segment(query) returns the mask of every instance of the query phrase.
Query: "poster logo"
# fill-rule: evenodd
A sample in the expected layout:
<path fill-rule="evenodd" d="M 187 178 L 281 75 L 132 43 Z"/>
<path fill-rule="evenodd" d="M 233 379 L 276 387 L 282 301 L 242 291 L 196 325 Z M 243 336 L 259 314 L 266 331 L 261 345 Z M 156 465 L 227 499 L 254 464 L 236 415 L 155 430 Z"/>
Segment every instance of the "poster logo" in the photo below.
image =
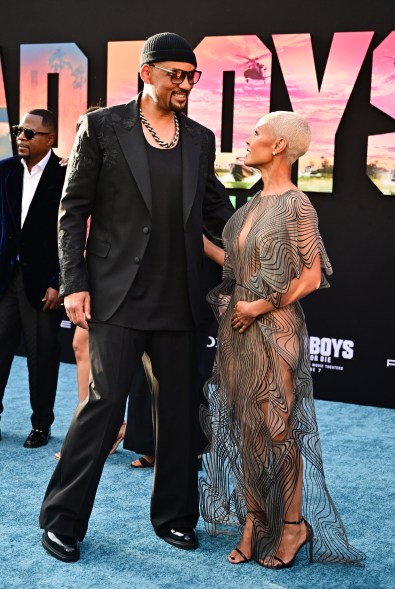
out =
<path fill-rule="evenodd" d="M 354 355 L 354 342 L 351 340 L 338 339 L 325 337 L 321 338 L 313 336 L 310 337 L 310 350 L 311 372 L 320 372 L 324 369 L 343 371 L 344 368 L 342 360 L 351 360 Z"/>

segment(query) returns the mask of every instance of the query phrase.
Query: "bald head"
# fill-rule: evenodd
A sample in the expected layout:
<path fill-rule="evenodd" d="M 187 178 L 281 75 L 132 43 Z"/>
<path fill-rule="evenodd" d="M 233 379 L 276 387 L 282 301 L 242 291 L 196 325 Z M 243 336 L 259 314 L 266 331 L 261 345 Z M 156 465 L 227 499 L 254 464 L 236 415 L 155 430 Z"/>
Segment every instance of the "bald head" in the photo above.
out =
<path fill-rule="evenodd" d="M 263 116 L 258 122 L 257 127 L 265 125 L 267 129 L 272 135 L 274 139 L 285 138 L 287 145 L 285 152 L 285 156 L 291 164 L 307 152 L 310 144 L 311 132 L 308 122 L 298 113 L 286 111 L 275 111 Z"/>

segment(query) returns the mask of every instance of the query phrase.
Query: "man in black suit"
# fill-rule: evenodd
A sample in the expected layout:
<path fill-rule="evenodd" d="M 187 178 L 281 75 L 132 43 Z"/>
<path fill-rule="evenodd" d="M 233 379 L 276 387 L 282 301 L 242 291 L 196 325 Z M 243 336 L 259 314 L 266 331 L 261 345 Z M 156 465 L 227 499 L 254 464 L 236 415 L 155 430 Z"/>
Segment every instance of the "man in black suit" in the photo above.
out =
<path fill-rule="evenodd" d="M 76 324 L 90 329 L 91 379 L 88 402 L 76 410 L 62 452 L 62 457 L 50 481 L 41 510 L 42 544 L 54 557 L 67 562 L 79 560 L 79 541 L 84 538 L 103 466 L 122 422 L 133 373 L 144 351 L 150 356 L 154 375 L 160 384 L 155 401 L 156 423 L 156 457 L 150 519 L 157 535 L 178 548 L 193 549 L 199 545 L 194 529 L 198 519 L 197 456 L 195 429 L 197 416 L 196 380 L 196 327 L 199 317 L 203 251 L 202 228 L 218 238 L 233 210 L 225 191 L 214 175 L 215 142 L 213 133 L 182 114 L 192 87 L 199 79 L 195 54 L 184 38 L 172 33 L 162 33 L 148 38 L 142 50 L 140 75 L 144 83 L 143 93 L 129 103 L 95 111 L 83 118 L 70 159 L 60 210 L 59 233 L 61 276 L 61 290 L 69 318 Z M 85 227 L 90 214 L 91 223 L 84 261 Z"/>
<path fill-rule="evenodd" d="M 4 160 L 0 164 L 0 351 L 0 414 L 3 410 L 2 402 L 12 363 L 22 332 L 24 337 L 28 362 L 32 429 L 23 445 L 27 448 L 36 448 L 47 444 L 54 417 L 53 411 L 56 391 L 59 365 L 59 345 L 57 337 L 61 319 L 59 291 L 59 265 L 57 247 L 57 215 L 66 170 L 59 165 L 59 158 L 51 151 L 56 135 L 56 119 L 52 112 L 37 108 L 26 113 L 18 126 L 12 128 L 17 139 L 18 155 Z"/>

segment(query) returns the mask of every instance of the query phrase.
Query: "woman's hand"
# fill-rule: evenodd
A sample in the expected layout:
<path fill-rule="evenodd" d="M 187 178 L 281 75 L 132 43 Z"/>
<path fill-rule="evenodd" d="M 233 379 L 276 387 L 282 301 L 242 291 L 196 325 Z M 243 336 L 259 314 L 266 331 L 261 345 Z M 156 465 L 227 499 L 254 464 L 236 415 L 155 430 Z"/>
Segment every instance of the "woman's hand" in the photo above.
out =
<path fill-rule="evenodd" d="M 233 329 L 237 330 L 241 333 L 245 332 L 248 328 L 255 320 L 257 316 L 254 311 L 254 302 L 250 303 L 245 301 L 239 301 L 234 307 L 232 315 L 231 324 Z"/>

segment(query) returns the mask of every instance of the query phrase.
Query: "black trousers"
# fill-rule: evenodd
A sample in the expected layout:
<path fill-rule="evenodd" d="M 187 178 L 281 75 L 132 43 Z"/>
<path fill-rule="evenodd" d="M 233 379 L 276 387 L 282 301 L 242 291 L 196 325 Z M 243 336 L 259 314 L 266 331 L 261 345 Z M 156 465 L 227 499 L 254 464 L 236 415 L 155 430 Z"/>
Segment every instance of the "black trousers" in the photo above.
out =
<path fill-rule="evenodd" d="M 156 451 L 153 489 L 151 501 L 151 521 L 157 534 L 162 537 L 173 527 L 195 527 L 198 519 L 197 454 L 194 434 L 197 416 L 194 381 L 196 373 L 196 332 L 156 332 L 140 331 L 102 323 L 90 323 L 90 344 L 91 376 L 88 399 L 77 407 L 61 451 L 62 456 L 49 483 L 40 514 L 40 526 L 50 531 L 83 539 L 87 531 L 88 523 L 104 464 L 123 419 L 127 397 L 130 391 L 133 375 L 144 351 L 148 353 L 152 363 L 153 372 L 160 385 L 154 403 L 156 418 Z"/>
<path fill-rule="evenodd" d="M 60 348 L 58 337 L 61 318 L 61 310 L 51 311 L 44 311 L 34 308 L 27 299 L 21 271 L 17 264 L 12 282 L 0 302 L 0 414 L 3 410 L 3 398 L 14 356 L 20 340 L 22 332 L 26 348 L 29 377 L 30 399 L 32 411 L 31 422 L 34 429 L 47 430 L 54 421 L 54 405 L 57 385 L 60 355 Z"/>

